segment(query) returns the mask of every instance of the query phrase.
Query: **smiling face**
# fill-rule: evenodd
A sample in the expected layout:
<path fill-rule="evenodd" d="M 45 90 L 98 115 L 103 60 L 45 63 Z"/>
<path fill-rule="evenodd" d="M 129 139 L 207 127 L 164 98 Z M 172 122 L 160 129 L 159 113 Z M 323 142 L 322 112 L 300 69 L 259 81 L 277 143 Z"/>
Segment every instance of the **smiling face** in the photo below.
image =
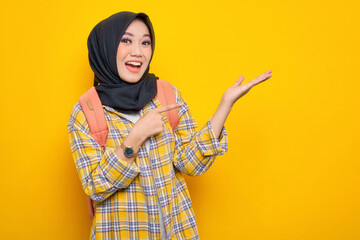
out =
<path fill-rule="evenodd" d="M 152 55 L 151 40 L 149 31 L 146 25 L 142 20 L 138 19 L 134 19 L 130 24 L 123 35 L 118 47 L 116 61 L 117 59 L 117 68 L 120 78 L 125 81 L 130 83 L 134 83 L 138 82 L 146 70 L 149 64 Z"/>

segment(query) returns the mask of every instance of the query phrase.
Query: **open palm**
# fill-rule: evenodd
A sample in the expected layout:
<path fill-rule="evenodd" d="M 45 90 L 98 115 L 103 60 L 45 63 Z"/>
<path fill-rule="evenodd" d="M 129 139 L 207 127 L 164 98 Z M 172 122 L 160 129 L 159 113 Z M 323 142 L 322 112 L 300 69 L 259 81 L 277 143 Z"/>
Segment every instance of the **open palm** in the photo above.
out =
<path fill-rule="evenodd" d="M 266 72 L 255 78 L 249 82 L 242 84 L 241 84 L 244 79 L 244 77 L 242 76 L 238 78 L 234 85 L 229 88 L 224 92 L 223 99 L 233 104 L 241 97 L 245 95 L 251 88 L 260 83 L 270 78 L 271 76 L 271 70 L 266 71 Z"/>

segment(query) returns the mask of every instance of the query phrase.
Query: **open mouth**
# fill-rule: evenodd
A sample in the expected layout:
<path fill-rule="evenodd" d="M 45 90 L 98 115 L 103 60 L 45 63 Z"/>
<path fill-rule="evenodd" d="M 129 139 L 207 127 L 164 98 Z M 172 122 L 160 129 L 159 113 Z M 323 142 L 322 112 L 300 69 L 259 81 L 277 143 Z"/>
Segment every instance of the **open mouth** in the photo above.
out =
<path fill-rule="evenodd" d="M 140 62 L 134 61 L 130 61 L 125 63 L 127 69 L 131 72 L 139 72 L 142 65 L 142 63 Z"/>

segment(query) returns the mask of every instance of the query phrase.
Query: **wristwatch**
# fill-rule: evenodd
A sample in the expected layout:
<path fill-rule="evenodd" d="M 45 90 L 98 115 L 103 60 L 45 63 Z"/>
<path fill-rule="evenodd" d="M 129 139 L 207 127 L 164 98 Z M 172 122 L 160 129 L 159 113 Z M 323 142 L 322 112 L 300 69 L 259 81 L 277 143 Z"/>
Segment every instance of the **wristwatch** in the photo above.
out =
<path fill-rule="evenodd" d="M 121 147 L 124 152 L 124 155 L 129 158 L 134 157 L 138 154 L 136 152 L 135 154 L 133 147 L 129 146 L 126 146 L 122 143 L 120 147 Z"/>

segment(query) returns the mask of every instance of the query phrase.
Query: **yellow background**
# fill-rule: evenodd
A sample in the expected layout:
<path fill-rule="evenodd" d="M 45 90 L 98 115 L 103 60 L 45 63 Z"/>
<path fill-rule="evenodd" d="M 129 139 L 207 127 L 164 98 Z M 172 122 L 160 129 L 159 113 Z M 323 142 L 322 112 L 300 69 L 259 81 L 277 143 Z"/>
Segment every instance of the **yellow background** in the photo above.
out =
<path fill-rule="evenodd" d="M 150 71 L 173 84 L 182 92 L 200 126 L 214 113 L 224 91 L 234 83 L 238 77 L 245 76 L 245 83 L 271 68 L 273 77 L 256 86 L 236 103 L 225 124 L 229 135 L 229 152 L 218 157 L 209 171 L 198 177 L 187 177 L 201 239 L 288 240 L 351 240 L 360 239 L 359 123 L 360 84 L 359 73 L 359 6 L 356 0 L 332 1 L 297 0 L 227 1 L 66 1 L 0 1 L 1 95 L 1 167 L 0 180 L 0 239 L 59 239 L 74 240 L 89 239 L 90 225 L 85 199 L 70 151 L 66 126 L 73 106 L 81 95 L 92 86 L 93 76 L 88 60 L 86 41 L 91 30 L 99 21 L 119 11 L 145 12 L 149 15 L 155 29 L 156 45 Z"/>

